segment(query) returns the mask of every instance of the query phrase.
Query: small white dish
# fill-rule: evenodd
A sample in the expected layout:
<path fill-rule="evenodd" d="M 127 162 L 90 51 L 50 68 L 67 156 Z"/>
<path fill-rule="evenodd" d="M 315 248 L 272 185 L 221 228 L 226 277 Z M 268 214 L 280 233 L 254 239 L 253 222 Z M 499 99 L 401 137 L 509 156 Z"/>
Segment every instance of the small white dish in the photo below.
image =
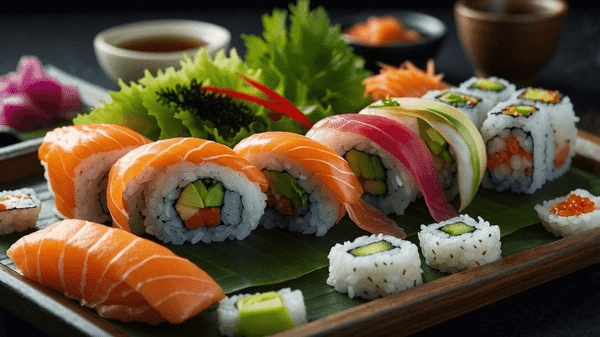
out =
<path fill-rule="evenodd" d="M 210 23 L 192 20 L 167 19 L 143 21 L 125 24 L 107 29 L 97 34 L 94 39 L 94 50 L 99 64 L 109 77 L 116 81 L 120 78 L 127 83 L 134 81 L 142 77 L 146 69 L 155 74 L 158 69 L 164 69 L 170 67 L 179 68 L 184 54 L 193 57 L 200 48 L 205 48 L 212 57 L 219 50 L 228 48 L 231 40 L 231 33 L 223 27 Z M 180 39 L 203 41 L 203 45 L 196 43 L 185 48 L 180 42 L 178 50 L 158 48 L 152 50 L 167 50 L 165 51 L 146 51 L 134 50 L 124 45 L 135 40 L 155 39 L 160 37 L 163 41 L 167 39 L 170 44 L 177 43 L 173 40 Z M 149 47 L 147 42 L 145 47 Z"/>

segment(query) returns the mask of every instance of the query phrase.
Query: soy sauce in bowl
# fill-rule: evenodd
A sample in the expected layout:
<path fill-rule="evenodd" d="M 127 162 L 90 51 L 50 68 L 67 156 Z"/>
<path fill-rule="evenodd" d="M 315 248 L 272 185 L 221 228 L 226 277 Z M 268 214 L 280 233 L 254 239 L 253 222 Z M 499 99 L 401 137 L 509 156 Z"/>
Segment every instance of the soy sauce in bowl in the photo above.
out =
<path fill-rule="evenodd" d="M 117 46 L 121 48 L 135 51 L 146 52 L 174 52 L 192 49 L 199 48 L 207 44 L 205 41 L 197 38 L 185 36 L 168 36 L 150 36 L 122 42 Z"/>

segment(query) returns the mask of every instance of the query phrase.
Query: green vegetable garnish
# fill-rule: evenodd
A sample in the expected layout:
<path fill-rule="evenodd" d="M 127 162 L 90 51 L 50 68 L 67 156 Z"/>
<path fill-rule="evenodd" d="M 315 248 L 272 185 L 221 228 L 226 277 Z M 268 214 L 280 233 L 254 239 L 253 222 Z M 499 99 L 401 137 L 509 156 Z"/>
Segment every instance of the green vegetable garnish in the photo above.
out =
<path fill-rule="evenodd" d="M 561 94 L 557 91 L 552 91 L 544 89 L 538 88 L 528 88 L 519 96 L 522 98 L 550 103 L 558 103 L 562 98 Z"/>
<path fill-rule="evenodd" d="M 381 240 L 366 245 L 354 248 L 347 252 L 356 257 L 361 256 L 365 256 L 393 249 L 395 247 L 391 243 L 385 240 Z"/>
<path fill-rule="evenodd" d="M 502 110 L 502 114 L 509 115 L 517 117 L 527 117 L 531 115 L 537 111 L 537 109 L 535 106 L 518 104 L 516 105 L 511 105 L 506 107 Z"/>
<path fill-rule="evenodd" d="M 292 318 L 284 303 L 283 298 L 278 292 L 268 292 L 266 293 L 252 295 L 241 298 L 236 303 L 239 313 L 239 330 L 241 335 L 246 336 L 266 336 L 289 329 L 294 327 L 294 323 Z"/>
<path fill-rule="evenodd" d="M 308 203 L 308 195 L 295 178 L 286 172 L 282 172 L 267 170 L 262 171 L 265 173 L 269 181 L 269 185 L 276 191 L 280 194 L 288 198 L 296 208 L 302 207 Z"/>
<path fill-rule="evenodd" d="M 444 232 L 453 236 L 457 236 L 462 234 L 469 233 L 475 231 L 475 228 L 463 222 L 458 222 L 450 224 L 449 224 L 442 227 L 439 229 Z"/>
<path fill-rule="evenodd" d="M 246 61 L 249 67 L 262 70 L 263 83 L 281 94 L 306 113 L 311 120 L 316 121 L 329 115 L 360 110 L 370 103 L 371 99 L 364 96 L 364 88 L 363 81 L 373 73 L 364 68 L 364 59 L 354 54 L 352 47 L 342 38 L 340 25 L 331 26 L 328 14 L 322 6 L 310 11 L 310 2 L 306 0 L 298 0 L 296 5 L 290 4 L 289 11 L 275 8 L 271 15 L 262 15 L 263 31 L 262 36 L 252 35 L 242 35 L 246 48 Z M 275 127 L 291 127 L 283 124 L 289 124 L 289 119 L 282 119 Z"/>

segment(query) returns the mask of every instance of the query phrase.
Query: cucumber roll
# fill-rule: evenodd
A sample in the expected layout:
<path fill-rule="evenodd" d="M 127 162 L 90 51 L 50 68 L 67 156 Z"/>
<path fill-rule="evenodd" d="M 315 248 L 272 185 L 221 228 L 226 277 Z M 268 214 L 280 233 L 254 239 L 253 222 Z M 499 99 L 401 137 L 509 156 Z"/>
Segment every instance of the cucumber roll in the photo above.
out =
<path fill-rule="evenodd" d="M 494 105 L 492 101 L 488 98 L 471 92 L 470 91 L 457 88 L 449 88 L 451 89 L 428 91 L 422 98 L 439 102 L 449 105 L 457 109 L 467 116 L 475 125 L 479 129 L 487 113 Z"/>
<path fill-rule="evenodd" d="M 551 157 L 547 154 L 552 153 L 554 146 L 552 141 L 551 128 L 546 110 L 529 104 L 524 104 L 520 100 L 512 99 L 498 104 L 489 113 L 480 131 L 487 147 L 487 170 L 482 181 L 482 187 L 502 191 L 509 190 L 513 192 L 531 194 L 543 186 L 547 178 Z"/>
<path fill-rule="evenodd" d="M 306 311 L 303 294 L 300 290 L 292 290 L 288 287 L 275 292 L 270 292 L 250 294 L 235 295 L 224 299 L 219 302 L 217 310 L 219 331 L 222 335 L 231 337 L 236 336 L 264 336 L 274 334 L 307 323 Z"/>
<path fill-rule="evenodd" d="M 421 262 L 417 246 L 411 242 L 386 235 L 380 235 L 362 236 L 351 242 L 349 241 L 333 246 L 328 256 L 330 262 L 327 283 L 339 292 L 346 293 L 350 298 L 359 297 L 366 299 L 371 299 L 395 293 L 423 283 L 422 276 Z"/>
<path fill-rule="evenodd" d="M 480 217 L 476 220 L 467 215 L 460 216 L 438 223 L 427 225 L 422 225 L 418 234 L 421 250 L 427 264 L 431 267 L 446 273 L 452 273 L 486 264 L 501 258 L 500 230 L 498 226 L 492 225 Z"/>
<path fill-rule="evenodd" d="M 508 81 L 501 78 L 492 76 L 492 77 L 483 78 L 479 77 L 472 77 L 459 85 L 459 89 L 473 93 L 474 95 L 482 97 L 489 101 L 490 108 L 501 102 L 510 99 L 516 90 L 516 86 Z"/>
<path fill-rule="evenodd" d="M 11 233 L 24 231 L 35 226 L 41 210 L 41 203 L 33 189 L 29 188 L 9 191 L 0 191 L 0 235 L 10 234 Z"/>
<path fill-rule="evenodd" d="M 552 158 L 550 169 L 548 173 L 548 180 L 554 180 L 561 176 L 570 169 L 572 160 L 575 155 L 575 144 L 577 136 L 577 131 L 576 124 L 580 119 L 575 115 L 573 105 L 569 97 L 556 90 L 549 90 L 542 88 L 528 87 L 517 91 L 513 94 L 513 98 L 520 100 L 524 104 L 530 104 L 547 111 L 550 122 L 554 151 L 548 155 Z"/>
<path fill-rule="evenodd" d="M 544 227 L 556 236 L 564 237 L 581 233 L 600 226 L 600 198 L 583 189 L 576 189 L 567 195 L 543 202 L 534 207 Z"/>

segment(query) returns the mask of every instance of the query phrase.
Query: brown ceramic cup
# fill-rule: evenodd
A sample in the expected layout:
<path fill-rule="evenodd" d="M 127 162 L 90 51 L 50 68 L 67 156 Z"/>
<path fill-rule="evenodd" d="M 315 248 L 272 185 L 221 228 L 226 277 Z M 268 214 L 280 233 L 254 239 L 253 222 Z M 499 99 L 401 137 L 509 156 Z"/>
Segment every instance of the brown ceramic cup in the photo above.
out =
<path fill-rule="evenodd" d="M 474 67 L 475 75 L 481 77 L 498 76 L 521 86 L 534 85 L 540 70 L 552 56 L 561 38 L 569 6 L 565 0 L 460 0 L 455 3 L 454 14 L 460 41 L 465 52 Z"/>

